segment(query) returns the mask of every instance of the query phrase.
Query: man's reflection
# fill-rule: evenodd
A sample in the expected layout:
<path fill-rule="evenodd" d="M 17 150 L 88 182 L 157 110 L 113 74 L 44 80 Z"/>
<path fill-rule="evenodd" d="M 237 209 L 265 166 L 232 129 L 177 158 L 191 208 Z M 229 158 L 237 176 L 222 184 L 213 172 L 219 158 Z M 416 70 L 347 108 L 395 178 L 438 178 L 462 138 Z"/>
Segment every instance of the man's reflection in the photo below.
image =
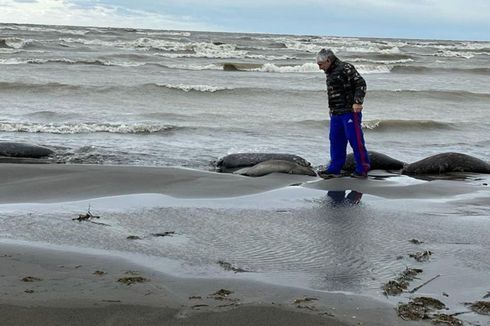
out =
<path fill-rule="evenodd" d="M 328 190 L 327 195 L 330 200 L 331 204 L 334 206 L 339 206 L 356 205 L 360 203 L 363 194 L 359 192 L 352 190 L 346 196 L 346 191 L 329 191 Z"/>

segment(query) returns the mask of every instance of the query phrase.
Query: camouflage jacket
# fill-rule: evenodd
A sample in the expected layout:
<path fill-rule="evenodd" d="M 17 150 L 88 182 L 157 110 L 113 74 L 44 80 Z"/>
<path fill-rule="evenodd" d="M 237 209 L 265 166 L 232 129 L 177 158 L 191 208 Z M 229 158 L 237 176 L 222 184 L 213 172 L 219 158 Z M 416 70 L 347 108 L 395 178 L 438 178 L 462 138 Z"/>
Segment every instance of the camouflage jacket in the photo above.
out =
<path fill-rule="evenodd" d="M 352 64 L 336 59 L 329 68 L 327 72 L 327 79 L 326 81 L 327 85 L 328 101 L 331 114 L 335 115 L 352 112 L 353 103 L 362 104 L 366 93 L 367 87 L 365 81 Z"/>

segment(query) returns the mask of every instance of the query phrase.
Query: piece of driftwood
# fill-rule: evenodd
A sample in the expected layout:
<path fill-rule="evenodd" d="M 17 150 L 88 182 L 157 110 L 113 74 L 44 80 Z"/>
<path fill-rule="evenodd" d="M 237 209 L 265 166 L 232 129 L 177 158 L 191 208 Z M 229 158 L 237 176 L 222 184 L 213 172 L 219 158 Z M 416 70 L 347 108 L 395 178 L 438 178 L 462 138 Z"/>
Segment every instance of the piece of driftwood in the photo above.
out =
<path fill-rule="evenodd" d="M 414 293 L 424 286 L 441 276 L 439 273 L 438 275 L 437 275 L 429 280 L 409 291 L 409 293 Z"/>

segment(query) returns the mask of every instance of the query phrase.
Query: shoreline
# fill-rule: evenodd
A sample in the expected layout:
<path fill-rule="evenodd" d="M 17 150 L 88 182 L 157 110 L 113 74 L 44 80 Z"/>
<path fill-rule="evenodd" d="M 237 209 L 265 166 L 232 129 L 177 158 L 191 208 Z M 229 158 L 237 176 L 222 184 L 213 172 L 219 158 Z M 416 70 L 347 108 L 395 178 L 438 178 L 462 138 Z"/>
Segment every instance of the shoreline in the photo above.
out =
<path fill-rule="evenodd" d="M 473 176 L 473 182 L 465 182 L 446 180 L 425 181 L 402 175 L 381 174 L 367 180 L 345 178 L 326 180 L 316 177 L 278 173 L 274 173 L 261 177 L 249 177 L 231 174 L 174 167 L 148 167 L 109 165 L 86 165 L 72 164 L 68 165 L 12 164 L 0 164 L 0 177 L 3 181 L 0 185 L 0 204 L 67 202 L 122 195 L 155 193 L 178 198 L 200 198 L 205 199 L 238 197 L 262 193 L 286 187 L 297 186 L 323 191 L 338 191 L 353 190 L 383 198 L 394 199 L 406 198 L 411 199 L 429 199 L 445 198 L 487 190 L 490 179 L 489 175 L 473 174 L 461 174 L 462 178 Z"/>

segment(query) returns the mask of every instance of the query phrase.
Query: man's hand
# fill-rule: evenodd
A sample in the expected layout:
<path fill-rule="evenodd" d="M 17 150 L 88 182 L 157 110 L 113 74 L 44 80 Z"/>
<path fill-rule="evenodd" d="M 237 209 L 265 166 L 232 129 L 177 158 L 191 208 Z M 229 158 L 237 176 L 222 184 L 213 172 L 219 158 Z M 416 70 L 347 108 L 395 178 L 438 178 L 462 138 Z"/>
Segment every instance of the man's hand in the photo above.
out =
<path fill-rule="evenodd" d="M 353 104 L 352 109 L 353 107 L 353 112 L 361 112 L 363 108 L 363 105 L 361 104 Z"/>

